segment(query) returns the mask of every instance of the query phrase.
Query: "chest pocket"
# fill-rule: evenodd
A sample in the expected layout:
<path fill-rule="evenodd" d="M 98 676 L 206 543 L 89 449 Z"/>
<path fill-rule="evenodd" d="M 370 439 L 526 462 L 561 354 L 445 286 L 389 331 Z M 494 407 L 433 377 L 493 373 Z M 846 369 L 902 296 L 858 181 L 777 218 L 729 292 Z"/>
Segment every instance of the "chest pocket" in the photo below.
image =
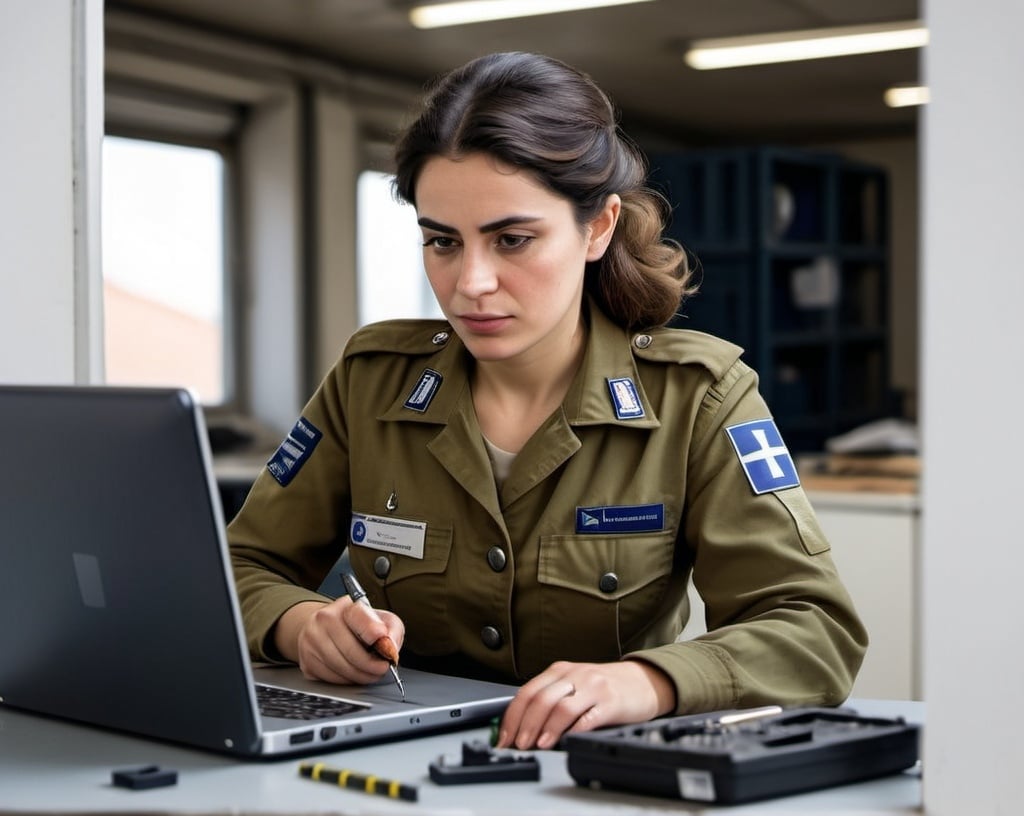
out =
<path fill-rule="evenodd" d="M 426 656 L 450 653 L 455 648 L 448 599 L 452 596 L 447 569 L 452 547 L 452 529 L 427 525 L 424 541 L 424 555 L 422 559 L 391 553 L 353 544 L 349 546 L 351 561 L 373 605 L 391 610 L 402 618 L 406 625 L 406 643 L 415 653 Z"/>
<path fill-rule="evenodd" d="M 671 579 L 675 534 L 671 531 L 652 534 L 634 534 L 630 536 L 560 535 L 541 537 L 537 578 L 542 592 L 542 647 L 547 660 L 561 659 L 593 661 L 618 659 L 624 653 L 623 646 L 649 624 L 660 609 Z"/>

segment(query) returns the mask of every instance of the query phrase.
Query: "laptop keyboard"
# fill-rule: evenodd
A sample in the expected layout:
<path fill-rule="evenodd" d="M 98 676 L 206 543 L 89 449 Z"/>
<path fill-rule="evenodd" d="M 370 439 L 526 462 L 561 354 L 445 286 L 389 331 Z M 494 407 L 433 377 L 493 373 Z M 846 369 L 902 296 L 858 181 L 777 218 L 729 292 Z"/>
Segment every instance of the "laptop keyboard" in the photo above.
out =
<path fill-rule="evenodd" d="M 298 720 L 309 720 L 335 717 L 363 709 L 367 707 L 344 701 L 303 692 L 258 684 L 256 684 L 257 700 L 261 715 Z"/>

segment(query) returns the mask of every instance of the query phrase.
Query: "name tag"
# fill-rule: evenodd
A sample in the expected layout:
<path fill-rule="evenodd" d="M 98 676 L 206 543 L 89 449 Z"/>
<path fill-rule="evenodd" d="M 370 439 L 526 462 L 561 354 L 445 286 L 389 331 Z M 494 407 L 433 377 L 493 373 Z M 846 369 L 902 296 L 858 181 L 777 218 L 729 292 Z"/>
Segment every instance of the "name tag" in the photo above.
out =
<path fill-rule="evenodd" d="M 647 504 L 642 505 L 583 507 L 576 507 L 576 533 L 589 533 L 594 534 L 652 532 L 664 530 L 664 504 Z"/>
<path fill-rule="evenodd" d="M 426 523 L 389 517 L 383 517 L 353 513 L 350 528 L 350 539 L 354 545 L 422 559 L 424 555 L 424 547 Z"/>

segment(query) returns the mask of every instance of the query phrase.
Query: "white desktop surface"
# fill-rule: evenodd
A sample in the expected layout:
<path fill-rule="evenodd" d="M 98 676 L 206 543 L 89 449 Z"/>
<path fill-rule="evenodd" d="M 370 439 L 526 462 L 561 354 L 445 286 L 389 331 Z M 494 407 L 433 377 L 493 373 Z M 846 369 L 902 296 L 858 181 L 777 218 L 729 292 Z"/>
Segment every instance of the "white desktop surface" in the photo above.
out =
<path fill-rule="evenodd" d="M 744 805 L 725 807 L 577 787 L 568 772 L 565 752 L 537 751 L 541 766 L 541 781 L 438 786 L 429 779 L 428 764 L 442 754 L 459 758 L 463 740 L 487 738 L 487 729 L 472 729 L 318 755 L 316 761 L 417 786 L 420 801 L 412 803 L 340 788 L 298 776 L 299 758 L 270 761 L 242 761 L 192 749 L 27 714 L 0 706 L 0 814 L 70 813 L 235 814 L 445 814 L 514 814 L 521 816 L 548 814 L 727 813 L 732 814 L 906 814 L 920 811 L 920 779 L 916 771 L 842 787 Z M 177 785 L 135 792 L 111 785 L 112 771 L 153 764 L 178 771 Z M 851 700 L 849 705 L 861 714 L 890 717 L 903 716 L 910 722 L 924 722 L 924 704 L 891 701 Z"/>

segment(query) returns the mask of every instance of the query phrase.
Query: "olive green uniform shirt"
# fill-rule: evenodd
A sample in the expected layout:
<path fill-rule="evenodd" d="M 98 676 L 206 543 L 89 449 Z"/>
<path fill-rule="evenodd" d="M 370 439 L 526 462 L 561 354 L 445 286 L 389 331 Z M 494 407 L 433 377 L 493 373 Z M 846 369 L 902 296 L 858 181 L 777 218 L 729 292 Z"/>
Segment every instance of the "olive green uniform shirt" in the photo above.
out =
<path fill-rule="evenodd" d="M 503 485 L 497 489 L 474 410 L 470 387 L 471 357 L 447 324 L 439 321 L 390 321 L 359 330 L 304 410 L 299 445 L 294 432 L 271 462 L 280 479 L 264 469 L 228 533 L 250 649 L 256 659 L 280 660 L 273 647 L 272 626 L 289 606 L 310 599 L 347 545 L 354 571 L 374 605 L 398 613 L 407 627 L 402 659 L 521 683 L 558 660 L 603 662 L 627 657 L 647 661 L 665 671 L 676 687 L 679 713 L 766 704 L 836 704 L 847 697 L 866 646 L 867 636 L 837 575 L 826 539 L 800 486 L 756 495 L 725 428 L 771 416 L 737 347 L 696 331 L 662 329 L 631 335 L 590 305 L 585 357 L 563 402 L 519 452 Z M 388 519 L 422 540 L 422 557 L 352 543 L 364 535 L 363 517 Z M 686 589 L 690 574 L 706 606 L 707 635 L 676 643 L 690 613 Z"/>

